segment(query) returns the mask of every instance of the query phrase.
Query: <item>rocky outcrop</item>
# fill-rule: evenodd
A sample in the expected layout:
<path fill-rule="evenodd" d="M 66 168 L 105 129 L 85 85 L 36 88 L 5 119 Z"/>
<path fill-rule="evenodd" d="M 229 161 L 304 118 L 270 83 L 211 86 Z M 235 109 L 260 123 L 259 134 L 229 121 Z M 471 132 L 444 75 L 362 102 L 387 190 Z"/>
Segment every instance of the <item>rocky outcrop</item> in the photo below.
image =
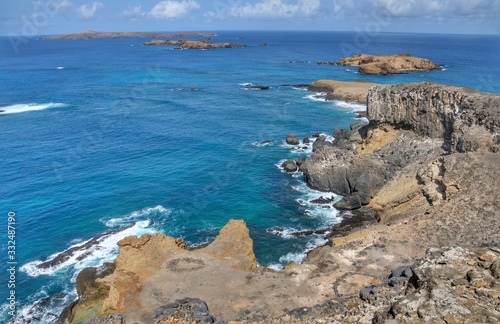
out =
<path fill-rule="evenodd" d="M 345 82 L 341 81 L 329 80 L 316 80 L 308 87 L 308 91 L 315 92 L 325 92 L 326 94 L 325 99 L 330 100 L 341 100 L 351 102 L 356 102 L 366 104 L 367 98 L 368 90 L 377 84 L 360 81 Z"/>
<path fill-rule="evenodd" d="M 358 72 L 361 74 L 377 74 L 381 75 L 398 74 L 406 72 L 421 71 L 441 70 L 441 66 L 427 59 L 415 57 L 408 54 L 382 55 L 377 56 L 365 54 L 358 54 L 350 57 L 341 59 L 335 63 L 339 65 L 352 66 L 358 66 Z"/>
<path fill-rule="evenodd" d="M 389 124 L 414 131 L 417 135 L 443 139 L 445 144 L 451 152 L 467 152 L 476 151 L 481 148 L 498 152 L 500 140 L 500 96 L 492 94 L 478 92 L 470 89 L 436 84 L 428 82 L 393 85 L 378 86 L 369 90 L 369 97 L 367 110 L 369 119 L 378 124 Z"/>
<path fill-rule="evenodd" d="M 378 86 L 369 90 L 368 105 L 368 115 L 370 122 L 368 126 L 352 125 L 350 130 L 335 130 L 334 134 L 335 140 L 332 145 L 317 150 L 302 167 L 305 180 L 311 188 L 323 191 L 329 191 L 346 196 L 358 192 L 367 194 L 373 197 L 386 183 L 407 166 L 419 161 L 429 161 L 438 157 L 444 153 L 484 151 L 499 152 L 500 127 L 500 96 L 491 94 L 481 93 L 467 89 L 424 82 L 396 85 Z M 344 206 L 338 206 L 344 208 L 351 204 Z"/>
<path fill-rule="evenodd" d="M 290 145 L 299 145 L 300 143 L 300 141 L 298 137 L 294 134 L 287 134 L 286 137 L 286 143 Z"/>
<path fill-rule="evenodd" d="M 246 47 L 246 45 L 227 42 L 219 43 L 215 43 L 207 41 L 201 41 L 179 40 L 152 40 L 144 43 L 144 45 L 148 46 L 155 45 L 167 45 L 176 46 L 183 49 L 203 49 L 224 48 L 237 48 Z"/>
<path fill-rule="evenodd" d="M 298 167 L 295 161 L 291 159 L 284 161 L 281 165 L 285 171 L 286 172 L 288 173 L 295 172 L 297 171 Z"/>

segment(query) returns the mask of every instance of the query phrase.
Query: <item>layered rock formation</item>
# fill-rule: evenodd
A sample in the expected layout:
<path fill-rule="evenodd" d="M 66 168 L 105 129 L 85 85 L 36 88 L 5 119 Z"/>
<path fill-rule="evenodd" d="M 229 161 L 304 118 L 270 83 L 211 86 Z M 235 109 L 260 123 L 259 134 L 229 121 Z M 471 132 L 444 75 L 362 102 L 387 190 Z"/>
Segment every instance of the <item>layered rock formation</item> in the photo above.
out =
<path fill-rule="evenodd" d="M 246 47 L 246 45 L 227 42 L 219 43 L 215 43 L 207 41 L 201 41 L 179 40 L 152 40 L 144 43 L 144 45 L 148 46 L 153 45 L 167 45 L 176 46 L 183 49 L 203 49 L 224 48 L 237 48 Z"/>
<path fill-rule="evenodd" d="M 412 56 L 408 54 L 382 55 L 377 56 L 365 54 L 358 54 L 350 57 L 341 59 L 335 63 L 339 65 L 354 66 L 358 66 L 358 72 L 361 74 L 377 74 L 381 75 L 398 74 L 406 72 L 441 70 L 441 66 L 427 59 Z"/>
<path fill-rule="evenodd" d="M 495 108 L 500 106 L 500 97 L 497 95 L 479 92 L 465 88 L 426 83 L 411 83 L 394 86 L 379 86 L 369 90 L 368 115 L 371 120 L 378 124 L 390 124 L 398 127 L 412 130 L 418 135 L 434 138 L 444 139 L 444 143 L 451 152 L 465 152 L 476 151 L 481 148 L 492 151 L 499 151 L 500 110 Z"/>
<path fill-rule="evenodd" d="M 340 100 L 352 102 L 356 102 L 366 104 L 367 100 L 367 96 L 368 90 L 377 84 L 360 81 L 345 82 L 341 81 L 329 80 L 317 80 L 308 87 L 308 91 L 315 92 L 326 92 L 326 100 Z"/>

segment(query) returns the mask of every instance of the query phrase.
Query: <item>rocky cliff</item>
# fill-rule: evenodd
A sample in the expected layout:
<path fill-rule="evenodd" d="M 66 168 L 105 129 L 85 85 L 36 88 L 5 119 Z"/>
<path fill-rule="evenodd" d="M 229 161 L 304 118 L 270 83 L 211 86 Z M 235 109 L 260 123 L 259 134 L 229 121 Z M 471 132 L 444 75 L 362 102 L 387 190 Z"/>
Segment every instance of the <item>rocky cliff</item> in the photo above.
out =
<path fill-rule="evenodd" d="M 243 323 L 500 323 L 500 203 L 497 192 L 500 175 L 500 155 L 497 148 L 500 96 L 429 83 L 378 86 L 371 90 L 368 97 L 370 124 L 353 126 L 348 130 L 335 130 L 335 142 L 319 146 L 314 154 L 301 167 L 308 185 L 324 190 L 335 191 L 347 196 L 340 201 L 350 209 L 362 207 L 356 212 L 369 210 L 377 215 L 378 221 L 353 230 L 332 231 L 327 245 L 314 249 L 300 265 L 292 263 L 280 271 L 257 267 L 249 231 L 244 221 L 230 221 L 211 244 L 197 249 L 186 248 L 181 240 L 158 234 L 126 238 L 119 242 L 120 253 L 115 262 L 98 269 L 93 268 L 82 271 L 77 280 L 79 299 L 62 314 L 61 322 L 80 323 L 225 323 L 236 320 Z M 474 143 L 465 146 L 457 143 Z"/>
<path fill-rule="evenodd" d="M 442 139 L 447 149 L 453 152 L 468 152 L 483 149 L 498 152 L 500 140 L 500 96 L 492 94 L 479 92 L 465 88 L 441 85 L 428 82 L 393 85 L 378 86 L 369 90 L 367 111 L 370 120 L 378 124 L 388 124 L 414 131 L 418 135 Z"/>
<path fill-rule="evenodd" d="M 375 86 L 369 90 L 367 112 L 371 123 L 343 134 L 345 140 L 341 143 L 348 143 L 348 147 L 336 145 L 327 146 L 313 155 L 303 166 L 305 179 L 309 186 L 315 189 L 334 192 L 341 195 L 349 195 L 359 192 L 368 194 L 372 197 L 399 171 L 416 161 L 423 162 L 447 153 L 484 151 L 499 152 L 500 136 L 500 96 L 486 93 L 482 93 L 468 89 L 424 82 L 395 85 Z"/>

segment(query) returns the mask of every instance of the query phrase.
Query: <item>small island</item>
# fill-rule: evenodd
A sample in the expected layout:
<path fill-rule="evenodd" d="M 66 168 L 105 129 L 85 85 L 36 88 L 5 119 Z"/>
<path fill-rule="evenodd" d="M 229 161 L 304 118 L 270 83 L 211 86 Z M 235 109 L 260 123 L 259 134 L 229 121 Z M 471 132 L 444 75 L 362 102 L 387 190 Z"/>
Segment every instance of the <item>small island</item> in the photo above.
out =
<path fill-rule="evenodd" d="M 443 69 L 440 65 L 427 59 L 412 56 L 409 54 L 381 55 L 376 56 L 367 54 L 358 54 L 350 57 L 344 58 L 337 61 L 335 64 L 347 66 L 358 66 L 358 71 L 360 74 L 379 75 L 385 75 L 398 74 L 410 72 L 423 72 Z"/>
<path fill-rule="evenodd" d="M 94 39 L 117 38 L 143 38 L 164 37 L 162 38 L 171 37 L 207 37 L 214 36 L 218 35 L 214 33 L 198 32 L 178 32 L 174 33 L 154 32 L 98 32 L 91 30 L 87 30 L 80 33 L 66 34 L 60 35 L 56 35 L 43 38 L 43 40 L 75 40 Z"/>
<path fill-rule="evenodd" d="M 224 48 L 239 48 L 246 47 L 246 45 L 227 42 L 218 43 L 214 43 L 206 40 L 199 41 L 183 40 L 152 40 L 144 43 L 144 45 L 148 46 L 155 45 L 167 45 L 176 46 L 182 49 L 203 49 Z"/>

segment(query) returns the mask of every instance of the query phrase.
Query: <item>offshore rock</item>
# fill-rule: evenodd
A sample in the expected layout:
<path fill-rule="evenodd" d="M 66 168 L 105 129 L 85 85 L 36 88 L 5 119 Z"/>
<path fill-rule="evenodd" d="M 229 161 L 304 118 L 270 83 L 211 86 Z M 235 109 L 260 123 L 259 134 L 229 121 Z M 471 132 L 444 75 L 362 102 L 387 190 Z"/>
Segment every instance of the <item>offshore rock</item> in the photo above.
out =
<path fill-rule="evenodd" d="M 286 143 L 290 145 L 299 145 L 300 143 L 299 138 L 294 134 L 287 134 L 286 137 Z"/>
<path fill-rule="evenodd" d="M 227 48 L 239 48 L 246 47 L 246 45 L 227 42 L 221 43 L 214 43 L 207 41 L 201 41 L 179 40 L 152 40 L 144 43 L 145 46 L 166 45 L 177 46 L 183 49 L 202 49 Z"/>
<path fill-rule="evenodd" d="M 285 171 L 285 172 L 289 173 L 296 172 L 298 169 L 298 167 L 295 161 L 290 159 L 285 161 L 284 161 L 281 166 L 282 166 Z"/>
<path fill-rule="evenodd" d="M 422 71 L 441 70 L 441 66 L 427 59 L 412 56 L 408 54 L 382 55 L 376 56 L 365 54 L 358 54 L 347 58 L 343 58 L 335 63 L 340 65 L 353 66 L 358 66 L 358 72 L 361 74 L 377 74 L 381 75 L 398 74 L 406 72 Z"/>

